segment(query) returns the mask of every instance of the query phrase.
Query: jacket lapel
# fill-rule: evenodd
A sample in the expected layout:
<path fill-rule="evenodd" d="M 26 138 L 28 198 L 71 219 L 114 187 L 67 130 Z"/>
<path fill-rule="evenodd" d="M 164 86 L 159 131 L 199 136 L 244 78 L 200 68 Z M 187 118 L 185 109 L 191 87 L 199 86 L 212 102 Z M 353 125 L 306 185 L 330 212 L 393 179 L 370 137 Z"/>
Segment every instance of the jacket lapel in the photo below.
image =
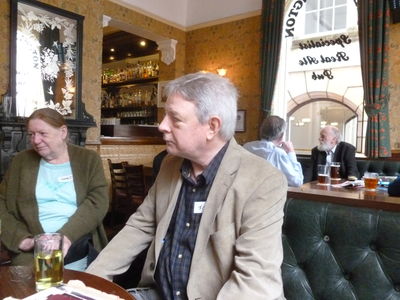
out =
<path fill-rule="evenodd" d="M 239 147 L 233 138 L 230 143 L 219 168 L 208 196 L 199 227 L 196 242 L 196 244 L 192 258 L 192 263 L 191 270 L 193 270 L 196 263 L 202 255 L 207 244 L 210 236 L 213 232 L 212 231 L 215 219 L 226 197 L 226 195 L 234 179 L 234 175 L 238 169 L 240 164 L 239 151 Z"/>
<path fill-rule="evenodd" d="M 326 163 L 326 159 L 327 155 L 325 151 L 320 151 L 320 155 L 321 153 L 320 158 L 321 159 L 319 163 L 320 164 L 321 164 L 325 165 Z"/>
<path fill-rule="evenodd" d="M 334 154 L 335 161 L 339 162 L 343 162 L 342 151 L 342 142 L 340 142 L 337 146 L 336 148 L 335 155 Z"/>
<path fill-rule="evenodd" d="M 173 214 L 177 201 L 182 184 L 182 180 L 180 172 L 180 168 L 183 160 L 179 159 L 177 163 L 174 164 L 175 170 L 170 170 L 170 174 L 173 174 L 173 178 L 164 182 L 158 184 L 170 186 L 169 193 L 164 196 L 168 199 L 167 200 L 157 200 L 157 202 L 162 203 L 166 202 L 170 199 L 164 215 L 160 220 L 157 226 L 155 238 L 155 250 L 156 264 L 163 244 L 162 243 L 163 238 L 165 237 Z M 162 187 L 159 189 L 164 190 Z"/>
<path fill-rule="evenodd" d="M 24 172 L 22 180 L 23 187 L 21 188 L 22 192 L 20 192 L 20 204 L 21 214 L 27 219 L 29 223 L 30 231 L 33 235 L 44 232 L 39 219 L 39 215 L 37 199 L 36 200 L 35 192 L 38 175 L 40 161 L 40 157 L 34 153 L 33 153 L 29 160 L 25 160 Z"/>

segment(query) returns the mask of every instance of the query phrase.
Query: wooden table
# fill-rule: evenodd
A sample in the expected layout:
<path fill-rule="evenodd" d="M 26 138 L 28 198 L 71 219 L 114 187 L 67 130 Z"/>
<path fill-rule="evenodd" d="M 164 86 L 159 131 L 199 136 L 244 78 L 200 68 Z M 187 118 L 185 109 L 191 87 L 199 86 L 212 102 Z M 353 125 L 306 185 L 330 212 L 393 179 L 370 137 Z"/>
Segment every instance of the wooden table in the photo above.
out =
<path fill-rule="evenodd" d="M 0 266 L 0 299 L 10 296 L 17 298 L 22 298 L 30 296 L 36 292 L 33 271 L 31 267 Z M 82 281 L 87 286 L 92 287 L 107 293 L 117 295 L 123 299 L 130 300 L 134 300 L 135 298 L 120 286 L 112 282 L 105 279 L 88 273 L 64 269 L 64 282 L 74 279 Z"/>
<path fill-rule="evenodd" d="M 301 199 L 335 203 L 345 205 L 364 207 L 394 211 L 400 211 L 400 197 L 389 197 L 385 188 L 379 188 L 375 191 L 366 191 L 363 187 L 353 188 L 340 188 L 329 186 L 318 185 L 317 182 L 310 182 L 298 187 L 289 187 L 287 194 L 288 198 L 297 198 Z"/>

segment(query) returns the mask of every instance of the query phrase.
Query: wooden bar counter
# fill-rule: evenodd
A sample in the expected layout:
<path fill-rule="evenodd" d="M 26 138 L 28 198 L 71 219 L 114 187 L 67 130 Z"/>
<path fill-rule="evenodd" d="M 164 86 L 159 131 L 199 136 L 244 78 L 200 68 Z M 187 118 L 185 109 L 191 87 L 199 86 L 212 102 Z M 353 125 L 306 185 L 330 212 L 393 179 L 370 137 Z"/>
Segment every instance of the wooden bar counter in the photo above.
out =
<path fill-rule="evenodd" d="M 363 187 L 351 188 L 340 188 L 329 186 L 318 185 L 317 182 L 310 182 L 298 187 L 289 187 L 288 190 L 287 197 L 291 198 L 309 200 L 333 203 L 345 205 L 378 209 L 393 211 L 400 211 L 400 197 L 389 197 L 385 188 L 379 188 L 375 191 L 366 191 Z"/>
<path fill-rule="evenodd" d="M 121 125 L 101 125 L 102 135 L 99 141 L 87 142 L 85 146 L 87 148 L 93 150 L 99 154 L 103 162 L 104 171 L 107 181 L 111 184 L 108 160 L 109 159 L 114 163 L 125 161 L 133 165 L 143 165 L 147 167 L 151 167 L 155 156 L 166 148 L 162 133 L 158 130 L 157 126 Z"/>
<path fill-rule="evenodd" d="M 158 145 L 165 144 L 162 137 L 162 133 L 159 131 L 157 126 L 151 125 L 101 125 L 101 135 L 102 133 L 101 143 L 105 145 L 115 144 L 124 145 L 143 145 L 147 144 Z"/>

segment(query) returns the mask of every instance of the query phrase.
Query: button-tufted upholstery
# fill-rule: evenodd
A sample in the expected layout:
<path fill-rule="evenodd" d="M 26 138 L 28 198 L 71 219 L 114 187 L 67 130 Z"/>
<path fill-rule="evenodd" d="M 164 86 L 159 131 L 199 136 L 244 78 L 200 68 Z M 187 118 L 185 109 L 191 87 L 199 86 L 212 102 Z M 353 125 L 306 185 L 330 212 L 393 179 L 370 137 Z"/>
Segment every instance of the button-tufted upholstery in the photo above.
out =
<path fill-rule="evenodd" d="M 282 267 L 285 297 L 289 300 L 328 299 L 336 300 L 353 299 L 379 300 L 386 299 L 400 299 L 400 213 L 311 201 L 289 198 L 286 203 L 283 230 L 284 261 Z"/>
<path fill-rule="evenodd" d="M 388 160 L 357 160 L 357 167 L 361 178 L 366 171 L 379 173 L 381 175 L 392 176 L 396 176 L 400 175 L 400 161 Z"/>
<path fill-rule="evenodd" d="M 372 172 L 376 172 L 383 176 L 396 176 L 400 175 L 400 161 L 390 160 L 376 160 L 360 159 L 356 159 L 357 166 L 359 174 L 360 179 L 366 171 Z M 301 163 L 304 177 L 304 183 L 311 181 L 312 177 L 312 164 L 311 160 L 309 156 L 301 156 L 303 157 L 298 157 L 298 161 Z"/>

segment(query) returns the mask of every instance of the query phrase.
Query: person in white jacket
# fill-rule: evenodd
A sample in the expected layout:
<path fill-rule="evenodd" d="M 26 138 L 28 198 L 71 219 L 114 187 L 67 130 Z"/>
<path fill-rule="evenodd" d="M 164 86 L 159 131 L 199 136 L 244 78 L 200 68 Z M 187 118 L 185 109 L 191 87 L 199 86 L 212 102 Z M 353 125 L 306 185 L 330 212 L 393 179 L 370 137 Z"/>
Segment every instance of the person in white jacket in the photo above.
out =
<path fill-rule="evenodd" d="M 303 176 L 301 164 L 297 160 L 294 148 L 292 142 L 283 140 L 284 135 L 286 128 L 286 122 L 278 116 L 271 115 L 264 119 L 260 129 L 260 140 L 250 142 L 245 144 L 244 148 L 253 153 L 265 159 L 277 168 L 283 172 L 287 179 L 289 186 L 302 186 L 304 177 Z"/>

